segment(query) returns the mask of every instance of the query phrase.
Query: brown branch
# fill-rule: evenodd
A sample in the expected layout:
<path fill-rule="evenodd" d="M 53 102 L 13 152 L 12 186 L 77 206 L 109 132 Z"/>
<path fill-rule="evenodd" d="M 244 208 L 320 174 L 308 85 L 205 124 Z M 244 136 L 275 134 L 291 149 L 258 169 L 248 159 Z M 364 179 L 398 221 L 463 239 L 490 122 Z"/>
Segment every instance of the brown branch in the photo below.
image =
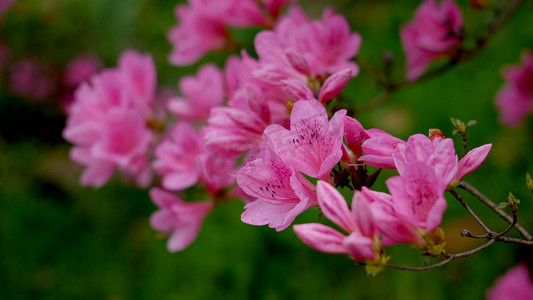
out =
<path fill-rule="evenodd" d="M 451 190 L 449 191 L 463 206 L 474 218 L 478 223 L 485 231 L 487 233 L 488 233 L 492 232 L 477 215 L 468 205 L 462 198 L 455 190 Z"/>
<path fill-rule="evenodd" d="M 424 271 L 439 267 L 445 265 L 450 262 L 459 258 L 470 256 L 487 248 L 493 244 L 497 240 L 492 239 L 484 244 L 474 249 L 465 252 L 454 254 L 449 254 L 446 259 L 434 264 L 422 267 L 415 267 L 399 265 L 391 264 L 390 263 L 386 266 L 401 270 L 418 271 Z"/>
<path fill-rule="evenodd" d="M 487 197 L 480 192 L 472 186 L 466 182 L 462 181 L 458 187 L 464 189 L 490 208 L 509 224 L 513 224 L 514 221 L 513 218 L 506 213 Z M 517 223 L 513 226 L 526 240 L 531 241 L 533 238 L 530 233 Z"/>
<path fill-rule="evenodd" d="M 502 236 L 497 239 L 499 241 L 509 243 L 513 243 L 520 244 L 524 245 L 533 246 L 533 241 L 529 240 L 524 240 L 510 237 L 506 237 Z"/>

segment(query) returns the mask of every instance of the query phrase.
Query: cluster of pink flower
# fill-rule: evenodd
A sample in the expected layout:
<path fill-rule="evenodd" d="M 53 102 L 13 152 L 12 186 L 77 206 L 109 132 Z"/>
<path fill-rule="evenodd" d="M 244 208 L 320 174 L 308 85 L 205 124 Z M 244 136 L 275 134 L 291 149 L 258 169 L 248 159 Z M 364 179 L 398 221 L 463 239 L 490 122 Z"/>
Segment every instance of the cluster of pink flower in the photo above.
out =
<path fill-rule="evenodd" d="M 361 35 L 351 32 L 346 19 L 327 9 L 320 20 L 310 20 L 298 6 L 292 6 L 284 16 L 279 14 L 282 7 L 291 1 L 213 1 L 191 0 L 189 5 L 178 5 L 176 12 L 181 23 L 170 32 L 169 39 L 176 46 L 170 58 L 172 64 L 183 65 L 195 62 L 208 52 L 223 47 L 230 38 L 226 26 L 268 26 L 253 41 L 258 58 L 252 58 L 245 51 L 228 59 L 224 70 L 209 64 L 201 67 L 195 76 L 184 77 L 179 83 L 182 95 L 169 100 L 164 107 L 180 121 L 168 127 L 155 100 L 156 72 L 151 58 L 131 50 L 121 55 L 117 68 L 106 70 L 78 89 L 63 136 L 75 145 L 71 152 L 72 159 L 86 167 L 81 180 L 84 185 L 101 186 L 107 182 L 116 169 L 133 178 L 142 187 L 150 185 L 154 170 L 161 178 L 161 188 L 151 188 L 150 196 L 159 209 L 150 220 L 154 228 L 170 235 L 168 246 L 169 251 L 181 251 L 194 240 L 207 213 L 227 197 L 238 195 L 247 202 L 241 217 L 243 222 L 255 225 L 267 225 L 279 231 L 288 228 L 301 212 L 318 205 L 326 217 L 345 231 L 348 236 L 319 223 L 294 225 L 294 231 L 305 243 L 320 251 L 347 254 L 356 261 L 365 262 L 369 272 L 376 273 L 389 261 L 383 247 L 407 242 L 431 255 L 444 253 L 444 237 L 440 226 L 446 206 L 445 191 L 458 185 L 464 176 L 478 168 L 490 152 L 491 144 L 475 148 L 459 161 L 452 141 L 437 130 L 432 130 L 429 137 L 417 133 L 404 141 L 378 129 L 366 129 L 343 109 L 333 112 L 327 110 L 329 101 L 337 96 L 359 69 L 354 60 L 361 43 Z M 426 0 L 417 11 L 414 23 L 407 25 L 401 33 L 407 57 L 408 80 L 416 80 L 433 60 L 450 54 L 461 42 L 462 19 L 459 9 L 451 0 L 444 0 L 439 7 L 434 0 Z M 370 190 L 371 179 L 352 187 L 354 193 L 350 211 L 347 202 L 335 187 L 367 172 L 366 166 L 396 169 L 399 175 L 385 181 L 390 194 Z M 173 193 L 199 185 L 211 199 L 198 202 L 185 202 Z"/>
<path fill-rule="evenodd" d="M 168 33 L 168 37 L 175 47 L 170 56 L 170 63 L 177 65 L 188 65 L 194 63 L 208 52 L 222 49 L 231 44 L 232 40 L 227 27 L 248 27 L 252 26 L 269 27 L 277 18 L 283 6 L 296 0 L 221 0 L 217 1 L 203 0 L 190 0 L 188 4 L 181 4 L 176 7 L 175 14 L 180 23 Z"/>
<path fill-rule="evenodd" d="M 81 178 L 82 185 L 89 185 L 100 186 L 107 182 L 117 167 L 126 174 L 134 176 L 140 186 L 148 186 L 151 182 L 152 173 L 147 155 L 149 151 L 154 133 L 149 129 L 150 121 L 156 117 L 154 105 L 154 98 L 156 82 L 156 73 L 151 56 L 142 55 L 133 51 L 128 51 L 121 56 L 118 68 L 106 70 L 91 79 L 90 83 L 84 83 L 76 90 L 75 101 L 70 108 L 66 127 L 63 133 L 65 138 L 76 145 L 71 151 L 71 159 L 87 167 Z"/>
<path fill-rule="evenodd" d="M 439 228 L 446 205 L 444 193 L 448 187 L 457 184 L 464 176 L 477 168 L 486 158 L 491 148 L 490 144 L 474 149 L 459 161 L 451 139 L 446 139 L 437 133 L 429 137 L 419 134 L 411 136 L 407 142 L 403 141 L 377 129 L 365 130 L 355 119 L 346 116 L 343 110 L 337 112 L 328 123 L 325 108 L 316 100 L 297 101 L 292 111 L 290 131 L 276 124 L 267 127 L 263 136 L 262 147 L 256 160 L 248 162 L 237 174 L 237 182 L 244 192 L 257 199 L 246 205 L 242 218 L 244 222 L 256 225 L 268 225 L 279 230 L 287 228 L 298 214 L 310 207 L 318 204 L 324 215 L 348 233 L 348 237 L 322 224 L 309 224 L 295 225 L 294 229 L 300 238 L 312 247 L 325 252 L 347 253 L 354 259 L 378 267 L 388 261 L 380 245 L 389 246 L 399 243 L 410 243 L 436 256 L 443 252 L 443 233 Z M 396 168 L 400 175 L 387 179 L 390 194 L 373 191 L 364 186 L 354 194 L 351 213 L 342 195 L 331 185 L 333 181 L 330 173 L 338 162 L 341 168 L 357 172 L 361 162 L 380 168 Z M 316 187 L 300 173 L 319 179 Z M 347 145 L 343 145 L 343 136 Z"/>

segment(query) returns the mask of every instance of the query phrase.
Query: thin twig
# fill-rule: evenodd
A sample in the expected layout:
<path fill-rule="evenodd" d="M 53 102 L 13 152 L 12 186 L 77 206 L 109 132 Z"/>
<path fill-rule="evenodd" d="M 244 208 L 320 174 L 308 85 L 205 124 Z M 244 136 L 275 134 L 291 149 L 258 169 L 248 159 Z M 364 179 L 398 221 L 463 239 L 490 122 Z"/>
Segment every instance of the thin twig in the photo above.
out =
<path fill-rule="evenodd" d="M 533 246 L 533 241 L 529 240 L 524 240 L 516 238 L 501 236 L 503 237 L 498 237 L 497 240 L 502 242 L 511 243 L 521 244 L 524 245 Z"/>
<path fill-rule="evenodd" d="M 506 213 L 501 209 L 493 202 L 491 200 L 465 181 L 462 181 L 458 187 L 464 189 L 490 208 L 509 224 L 513 224 L 513 218 Z M 513 226 L 525 239 L 529 241 L 533 240 L 533 238 L 530 233 L 517 223 Z"/>
<path fill-rule="evenodd" d="M 467 144 L 466 129 L 464 133 L 461 133 L 462 140 L 463 144 L 462 156 L 464 157 L 466 155 L 467 151 Z"/>
<path fill-rule="evenodd" d="M 451 190 L 449 191 L 463 206 L 474 218 L 478 223 L 485 231 L 486 233 L 490 233 L 491 231 L 477 215 L 468 205 L 462 198 L 455 190 Z"/>
<path fill-rule="evenodd" d="M 512 210 L 513 217 L 512 218 L 512 222 L 505 230 L 498 234 L 498 237 L 500 237 L 504 235 L 510 231 L 513 227 L 515 227 L 518 221 L 518 215 L 516 210 Z"/>
<path fill-rule="evenodd" d="M 472 255 L 485 249 L 492 245 L 497 239 L 492 239 L 484 244 L 474 249 L 465 252 L 454 254 L 449 254 L 446 259 L 434 264 L 421 267 L 415 267 L 399 265 L 391 264 L 389 262 L 388 266 L 397 269 L 401 270 L 418 271 L 424 271 L 439 267 L 444 265 L 456 259 L 466 257 Z"/>

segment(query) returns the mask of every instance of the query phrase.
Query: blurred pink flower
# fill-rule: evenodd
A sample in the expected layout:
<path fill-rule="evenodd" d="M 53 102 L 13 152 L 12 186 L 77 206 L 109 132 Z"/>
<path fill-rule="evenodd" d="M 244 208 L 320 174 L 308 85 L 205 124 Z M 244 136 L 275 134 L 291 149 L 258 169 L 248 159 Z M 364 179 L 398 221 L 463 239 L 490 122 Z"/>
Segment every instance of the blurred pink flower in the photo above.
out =
<path fill-rule="evenodd" d="M 257 199 L 245 205 L 245 210 L 241 217 L 243 222 L 254 225 L 266 225 L 279 231 L 288 227 L 298 215 L 310 207 L 317 204 L 312 184 L 299 173 L 294 171 L 273 149 L 265 145 L 259 155 L 260 158 L 249 162 L 240 169 L 236 176 L 238 184 L 243 191 L 250 196 Z"/>
<path fill-rule="evenodd" d="M 240 90 L 235 93 L 228 106 L 222 107 L 214 107 L 211 112 L 206 129 L 206 144 L 211 147 L 225 153 L 232 153 L 239 155 L 247 151 L 254 150 L 258 150 L 263 133 L 270 121 L 270 111 L 267 103 L 258 89 L 251 85 L 245 90 Z"/>
<path fill-rule="evenodd" d="M 14 62 L 11 68 L 10 80 L 9 83 L 11 91 L 15 94 L 19 96 L 32 98 L 36 100 L 44 100 L 50 98 L 57 89 L 57 80 L 53 68 L 48 64 L 35 58 L 26 57 Z"/>
<path fill-rule="evenodd" d="M 522 66 L 514 66 L 505 68 L 503 74 L 506 80 L 505 84 L 500 90 L 496 96 L 496 104 L 500 112 L 500 118 L 502 123 L 507 126 L 516 127 L 520 125 L 524 120 L 533 110 L 533 52 L 525 51 L 522 56 Z"/>
<path fill-rule="evenodd" d="M 223 24 L 235 27 L 247 27 L 261 25 L 266 25 L 266 20 L 262 13 L 261 9 L 256 0 L 189 0 L 190 3 L 193 10 L 203 17 L 209 20 L 214 20 L 222 22 Z"/>
<path fill-rule="evenodd" d="M 521 264 L 507 271 L 502 277 L 498 278 L 493 287 L 487 291 L 487 300 L 529 300 L 533 299 L 533 282 L 529 271 L 526 265 Z"/>
<path fill-rule="evenodd" d="M 267 27 L 276 19 L 279 12 L 282 7 L 293 0 L 273 0 L 265 1 L 262 5 L 255 0 L 189 0 L 190 5 L 177 5 L 175 13 L 180 24 L 172 28 L 168 35 L 169 41 L 173 44 L 174 48 L 170 56 L 170 63 L 180 66 L 193 64 L 209 52 L 222 49 L 226 46 L 233 46 L 232 38 L 229 35 L 227 27 L 249 27 L 254 26 Z M 265 11 L 261 6 L 264 5 Z"/>
<path fill-rule="evenodd" d="M 90 82 L 84 83 L 78 88 L 75 94 L 75 100 L 68 112 L 67 124 L 63 132 L 64 138 L 74 144 L 71 154 L 72 159 L 87 167 L 81 178 L 82 185 L 100 186 L 107 182 L 115 169 L 120 169 L 124 174 L 134 177 L 138 185 L 145 187 L 151 182 L 151 171 L 147 156 L 150 150 L 153 137 L 153 133 L 148 124 L 154 113 L 155 83 L 156 79 L 155 67 L 150 56 L 130 50 L 123 53 L 119 60 L 119 67 L 106 70 L 92 78 Z"/>
<path fill-rule="evenodd" d="M 74 100 L 74 92 L 77 87 L 84 82 L 88 81 L 91 77 L 99 72 L 103 67 L 103 65 L 99 58 L 91 54 L 81 54 L 72 59 L 65 68 L 63 72 L 63 77 L 64 89 L 61 96 L 61 107 L 65 113 L 69 111 L 71 105 Z"/>
<path fill-rule="evenodd" d="M 171 29 L 168 34 L 168 38 L 170 42 L 174 47 L 169 58 L 171 64 L 181 66 L 193 64 L 210 51 L 222 49 L 225 45 L 228 33 L 223 22 L 219 20 L 211 20 L 202 16 L 190 6 L 184 5 L 178 5 L 174 11 L 179 22 L 179 24 Z"/>
<path fill-rule="evenodd" d="M 330 180 L 330 171 L 339 161 L 342 156 L 342 148 L 344 129 L 344 119 L 346 115 L 346 110 L 339 110 L 334 115 L 329 122 L 326 110 L 320 102 L 314 99 L 295 102 L 290 118 L 290 131 L 277 124 L 274 124 L 267 127 L 264 132 L 264 137 L 268 145 L 275 151 L 296 170 L 310 176 L 321 179 Z"/>
<path fill-rule="evenodd" d="M 156 172 L 162 175 L 162 186 L 166 189 L 179 191 L 190 187 L 200 182 L 205 185 L 209 192 L 214 193 L 225 187 L 230 185 L 234 181 L 234 177 L 229 174 L 233 169 L 235 162 L 232 158 L 219 158 L 220 154 L 209 150 L 204 144 L 204 139 L 203 132 L 197 133 L 195 129 L 189 123 L 183 122 L 179 122 L 172 129 L 168 137 L 161 142 L 157 147 L 155 151 L 156 160 L 154 161 L 153 166 Z"/>
<path fill-rule="evenodd" d="M 197 76 L 187 76 L 181 79 L 179 83 L 180 89 L 184 96 L 171 99 L 168 103 L 168 109 L 179 118 L 186 121 L 197 121 L 204 122 L 208 119 L 211 108 L 222 105 L 225 96 L 223 72 L 213 64 L 206 64 L 198 72 Z"/>
<path fill-rule="evenodd" d="M 256 36 L 255 47 L 262 63 L 267 67 L 271 64 L 274 68 L 283 69 L 291 66 L 291 57 L 286 57 L 287 50 L 294 58 L 294 54 L 300 55 L 307 64 L 311 73 L 319 77 L 324 77 L 345 69 L 350 69 L 352 77 L 358 74 L 358 66 L 352 60 L 358 52 L 361 42 L 361 36 L 357 33 L 352 33 L 345 18 L 330 9 L 325 10 L 321 20 L 311 21 L 300 8 L 295 6 L 291 8 L 288 14 L 280 19 L 273 31 L 263 31 Z"/>
<path fill-rule="evenodd" d="M 5 12 L 6 12 L 9 7 L 10 6 L 16 1 L 14 0 L 0 0 L 0 18 L 2 17 Z"/>
<path fill-rule="evenodd" d="M 357 64 L 353 61 L 353 57 L 357 54 L 361 41 L 359 34 L 350 32 L 348 24 L 344 18 L 330 10 L 325 11 L 321 20 L 311 22 L 299 7 L 292 7 L 288 14 L 282 17 L 272 30 L 265 30 L 256 35 L 254 45 L 259 57 L 259 66 L 252 74 L 267 85 L 282 87 L 286 92 L 289 99 L 294 101 L 309 99 L 309 93 L 322 102 L 328 101 L 337 95 L 344 87 L 352 76 L 356 76 L 359 71 Z"/>
<path fill-rule="evenodd" d="M 405 26 L 401 31 L 401 38 L 407 61 L 407 79 L 411 81 L 415 80 L 422 75 L 431 62 L 440 57 L 444 57 L 450 54 L 453 48 L 461 44 L 462 16 L 460 9 L 453 0 L 443 0 L 438 7 L 436 0 L 426 0 L 420 5 L 415 14 L 414 20 Z"/>
<path fill-rule="evenodd" d="M 84 53 L 86 54 L 81 54 L 72 59 L 67 65 L 64 71 L 63 81 L 67 87 L 76 87 L 80 84 L 87 81 L 94 75 L 100 71 L 103 67 L 103 65 L 99 58 L 91 54 Z"/>
<path fill-rule="evenodd" d="M 203 221 L 208 212 L 212 209 L 213 205 L 211 201 L 192 202 L 188 203 L 182 200 L 173 194 L 158 188 L 152 188 L 150 191 L 150 196 L 152 200 L 160 209 L 153 213 L 150 219 L 150 223 L 153 228 L 164 233 L 169 234 L 169 239 L 167 243 L 167 249 L 171 252 L 181 251 L 191 244 L 197 236 L 200 230 Z"/>

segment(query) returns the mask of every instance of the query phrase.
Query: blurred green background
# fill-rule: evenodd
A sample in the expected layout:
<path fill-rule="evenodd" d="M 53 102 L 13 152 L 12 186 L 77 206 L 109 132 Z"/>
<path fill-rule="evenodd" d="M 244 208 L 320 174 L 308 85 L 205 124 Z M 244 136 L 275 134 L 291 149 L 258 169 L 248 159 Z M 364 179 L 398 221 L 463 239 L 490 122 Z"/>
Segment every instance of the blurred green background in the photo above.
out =
<path fill-rule="evenodd" d="M 358 266 L 346 256 L 320 253 L 304 245 L 290 229 L 278 233 L 266 227 L 255 227 L 241 223 L 242 204 L 235 201 L 219 207 L 207 217 L 198 239 L 183 252 L 171 254 L 147 221 L 155 208 L 146 193 L 114 177 L 111 183 L 99 189 L 79 187 L 78 180 L 81 168 L 68 160 L 69 145 L 60 137 L 64 119 L 56 99 L 41 101 L 14 96 L 7 86 L 8 72 L 4 71 L 1 78 L 0 107 L 0 299 L 462 299 L 482 299 L 494 280 L 521 259 L 532 260 L 532 250 L 499 243 L 472 257 L 455 261 L 443 267 L 425 272 L 410 272 L 387 269 L 376 277 L 366 276 L 363 266 Z M 366 128 L 378 127 L 404 139 L 415 133 L 427 133 L 428 128 L 441 128 L 448 137 L 453 129 L 449 117 L 479 121 L 469 132 L 470 148 L 493 142 L 493 149 L 486 163 L 466 179 L 497 203 L 506 201 L 509 190 L 520 200 L 520 223 L 533 231 L 533 200 L 525 185 L 525 173 L 533 171 L 533 123 L 530 119 L 519 129 L 504 128 L 498 121 L 493 97 L 503 83 L 501 66 L 519 63 L 522 48 L 533 48 L 533 8 L 529 1 L 496 36 L 479 56 L 438 77 L 399 91 L 385 105 L 356 116 Z M 198 64 L 183 68 L 168 65 L 167 58 L 171 48 L 165 34 L 177 22 L 172 11 L 177 1 L 124 0 L 20 0 L 1 19 L 0 40 L 11 48 L 13 59 L 30 55 L 60 69 L 78 53 L 89 52 L 101 58 L 106 66 L 114 66 L 120 53 L 130 48 L 152 53 L 158 68 L 159 85 L 176 88 L 179 77 L 194 72 L 203 61 L 214 60 L 221 65 L 226 55 L 212 54 Z M 352 28 L 364 37 L 359 57 L 379 68 L 384 51 L 393 52 L 395 77 L 401 80 L 404 60 L 399 39 L 399 28 L 411 19 L 419 1 L 338 1 L 327 3 L 346 16 Z M 456 201 L 447 195 L 450 203 L 443 223 L 451 252 L 468 250 L 478 244 L 458 234 L 464 228 L 480 233 L 478 227 Z M 381 89 L 363 72 L 353 79 L 343 96 L 351 101 L 345 105 L 354 108 L 380 94 Z M 458 0 L 465 15 L 467 35 L 480 36 L 493 13 L 468 9 L 467 1 Z M 398 246 L 387 250 L 397 264 L 421 265 L 423 260 L 418 251 L 406 246 Z M 465 193 L 461 193 L 494 229 L 502 230 L 506 224 Z M 319 17 L 325 5 L 322 1 L 299 1 L 313 18 Z M 313 208 L 297 219 L 296 223 L 316 221 L 319 211 Z M 245 40 L 253 31 L 235 30 L 235 34 Z M 383 188 L 387 173 L 378 180 L 378 187 Z"/>

